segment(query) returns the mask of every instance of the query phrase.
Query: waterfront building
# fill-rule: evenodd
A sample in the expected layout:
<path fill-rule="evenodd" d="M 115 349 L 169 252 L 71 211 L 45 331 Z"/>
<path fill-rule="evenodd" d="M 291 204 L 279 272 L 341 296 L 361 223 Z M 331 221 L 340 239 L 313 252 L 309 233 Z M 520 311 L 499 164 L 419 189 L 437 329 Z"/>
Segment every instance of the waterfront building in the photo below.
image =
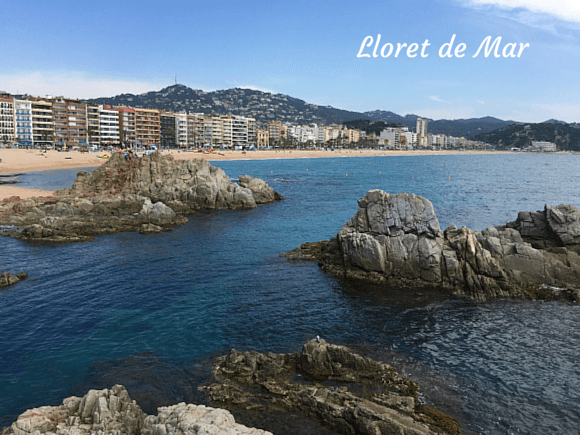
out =
<path fill-rule="evenodd" d="M 160 120 L 161 148 L 176 148 L 176 118 L 174 113 L 169 113 L 165 112 L 160 114 Z"/>
<path fill-rule="evenodd" d="M 416 130 L 418 146 L 421 148 L 425 148 L 428 147 L 428 120 L 418 117 L 416 121 Z"/>
<path fill-rule="evenodd" d="M 160 132 L 161 128 L 160 123 L 160 114 L 159 110 L 154 109 L 134 108 L 135 112 L 135 123 L 136 141 L 138 146 L 147 145 L 155 145 L 160 146 L 161 136 Z"/>
<path fill-rule="evenodd" d="M 188 142 L 189 146 L 193 146 L 197 147 L 202 145 L 204 133 L 203 127 L 204 125 L 204 114 L 187 114 L 187 132 Z"/>
<path fill-rule="evenodd" d="M 265 129 L 259 128 L 256 131 L 256 146 L 259 148 L 269 148 L 269 130 Z"/>
<path fill-rule="evenodd" d="M 269 136 L 271 141 L 277 143 L 281 138 L 280 130 L 282 126 L 279 120 L 274 122 L 272 122 L 268 123 Z"/>
<path fill-rule="evenodd" d="M 550 142 L 546 141 L 532 141 L 531 151 L 549 152 L 553 152 L 557 151 L 557 147 L 555 143 Z"/>
<path fill-rule="evenodd" d="M 119 112 L 111 109 L 109 105 L 101 106 L 99 108 L 99 132 L 101 145 L 110 146 L 115 146 L 120 143 L 119 124 Z"/>
<path fill-rule="evenodd" d="M 101 142 L 100 135 L 100 123 L 99 106 L 92 104 L 87 104 L 86 108 L 87 128 L 87 141 L 88 145 L 95 146 L 100 146 Z"/>
<path fill-rule="evenodd" d="M 14 98 L 14 106 L 15 140 L 19 145 L 27 147 L 32 146 L 33 141 L 32 118 L 32 108 L 31 101 L 22 99 L 18 99 Z"/>
<path fill-rule="evenodd" d="M 433 148 L 443 149 L 447 149 L 449 144 L 449 140 L 447 136 L 443 135 L 427 135 L 431 138 L 430 142 Z"/>
<path fill-rule="evenodd" d="M 59 97 L 52 100 L 52 115 L 54 126 L 54 137 L 57 144 L 65 145 L 68 142 L 75 142 L 79 144 L 87 144 L 87 105 L 77 100 Z"/>
<path fill-rule="evenodd" d="M 188 148 L 187 115 L 184 111 L 183 113 L 177 113 L 174 115 L 175 129 L 175 141 L 176 145 L 180 148 Z"/>
<path fill-rule="evenodd" d="M 15 139 L 15 123 L 14 98 L 10 94 L 4 93 L 0 93 L 0 143 L 7 144 L 13 143 Z"/>
<path fill-rule="evenodd" d="M 54 130 L 52 116 L 52 101 L 38 98 L 32 98 L 31 101 L 33 141 L 33 145 L 38 146 L 52 146 L 54 141 Z"/>
<path fill-rule="evenodd" d="M 251 118 L 247 118 L 240 116 L 232 116 L 231 146 L 234 148 L 236 147 L 243 148 L 249 145 L 255 145 L 255 120 Z"/>
<path fill-rule="evenodd" d="M 121 106 L 111 108 L 119 113 L 119 131 L 120 142 L 123 147 L 135 148 L 136 144 L 136 120 L 135 109 L 128 107 L 122 106 Z"/>

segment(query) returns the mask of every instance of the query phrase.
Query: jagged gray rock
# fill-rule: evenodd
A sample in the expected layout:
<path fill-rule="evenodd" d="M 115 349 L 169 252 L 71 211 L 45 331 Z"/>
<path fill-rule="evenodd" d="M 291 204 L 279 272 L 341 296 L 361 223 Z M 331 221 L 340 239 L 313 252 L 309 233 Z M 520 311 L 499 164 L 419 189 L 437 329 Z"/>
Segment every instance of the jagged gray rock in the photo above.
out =
<path fill-rule="evenodd" d="M 159 407 L 157 416 L 147 416 L 130 396 L 123 386 L 117 385 L 108 390 L 90 390 L 83 398 L 71 397 L 64 399 L 60 406 L 45 406 L 28 410 L 19 416 L 12 425 L 0 431 L 0 435 L 40 435 L 44 434 L 71 435 L 107 434 L 116 435 L 159 435 L 164 434 L 189 435 L 272 435 L 271 433 L 258 429 L 248 428 L 235 422 L 234 418 L 228 411 L 183 403 L 168 407 Z"/>
<path fill-rule="evenodd" d="M 144 202 L 142 210 L 139 213 L 139 217 L 143 222 L 155 224 L 159 225 L 162 224 L 167 224 L 175 221 L 177 217 L 176 213 L 169 207 L 160 201 L 154 204 L 153 205 L 151 201 L 148 197 Z"/>
<path fill-rule="evenodd" d="M 234 418 L 231 413 L 226 410 L 207 407 L 203 405 L 197 405 L 182 403 L 168 407 L 162 407 L 158 408 L 158 415 L 146 417 L 141 431 L 141 435 L 159 435 L 163 434 L 188 435 L 272 435 L 272 433 L 261 429 L 249 428 L 243 425 L 236 423 Z"/>
<path fill-rule="evenodd" d="M 248 175 L 239 175 L 239 183 L 242 187 L 247 188 L 251 190 L 257 204 L 265 204 L 284 199 L 279 193 L 274 191 L 266 182 L 261 179 L 252 177 Z"/>
<path fill-rule="evenodd" d="M 138 231 L 144 234 L 159 232 L 157 228 L 184 224 L 188 220 L 182 215 L 205 209 L 243 209 L 283 199 L 281 195 L 271 189 L 263 180 L 246 176 L 240 176 L 240 184 L 232 183 L 224 171 L 213 166 L 207 160 L 178 160 L 156 153 L 137 159 L 125 159 L 123 153 L 115 153 L 108 162 L 88 173 L 80 171 L 71 189 L 58 190 L 53 197 L 22 199 L 16 197 L 8 198 L 0 202 L 0 224 L 22 228 L 20 233 L 11 227 L 9 234 L 26 241 L 91 241 L 95 235 L 126 231 Z"/>
<path fill-rule="evenodd" d="M 391 195 L 379 190 L 371 190 L 360 200 L 357 212 L 329 242 L 303 247 L 290 256 L 316 256 L 321 267 L 343 278 L 360 279 L 376 283 L 422 287 L 440 287 L 481 300 L 500 297 L 580 300 L 580 212 L 570 205 L 547 206 L 540 212 L 520 212 L 516 221 L 502 226 L 490 227 L 481 232 L 450 226 L 442 233 L 432 205 L 428 200 L 412 194 Z"/>
<path fill-rule="evenodd" d="M 323 340 L 314 339 L 304 345 L 301 352 L 282 354 L 231 351 L 228 355 L 217 358 L 215 371 L 216 383 L 203 388 L 214 402 L 236 409 L 246 409 L 268 413 L 284 410 L 302 413 L 319 421 L 323 425 L 344 434 L 359 435 L 411 434 L 415 435 L 456 434 L 460 431 L 458 423 L 450 416 L 419 404 L 417 399 L 418 385 L 402 376 L 390 365 L 355 354 L 347 347 L 330 344 Z"/>
<path fill-rule="evenodd" d="M 150 198 L 152 202 L 161 201 L 178 213 L 187 213 L 202 209 L 222 209 L 253 208 L 260 204 L 281 200 L 282 196 L 273 191 L 263 180 L 245 176 L 240 177 L 240 184 L 232 183 L 223 170 L 212 165 L 205 159 L 189 160 L 176 160 L 171 156 L 154 153 L 139 159 L 126 160 L 122 153 L 114 153 L 107 163 L 89 173 L 80 172 L 70 192 L 76 196 L 89 193 L 136 194 Z"/>
<path fill-rule="evenodd" d="M 8 272 L 4 272 L 0 274 L 0 288 L 9 286 L 15 284 L 20 281 L 25 279 L 28 278 L 27 274 L 23 272 L 21 272 L 17 275 Z"/>

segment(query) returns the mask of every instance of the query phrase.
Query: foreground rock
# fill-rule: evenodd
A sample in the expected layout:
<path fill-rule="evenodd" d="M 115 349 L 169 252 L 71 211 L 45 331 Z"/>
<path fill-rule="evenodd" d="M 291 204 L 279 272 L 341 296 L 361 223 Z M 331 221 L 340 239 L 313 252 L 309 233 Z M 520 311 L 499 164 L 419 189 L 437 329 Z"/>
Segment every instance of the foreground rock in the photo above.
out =
<path fill-rule="evenodd" d="M 156 153 L 137 159 L 125 159 L 124 153 L 115 153 L 106 164 L 88 173 L 80 171 L 72 188 L 58 191 L 51 197 L 32 198 L 23 200 L 18 197 L 7 198 L 0 202 L 0 225 L 12 226 L 23 230 L 9 229 L 4 232 L 26 241 L 90 241 L 95 235 L 127 231 L 138 231 L 145 235 L 162 231 L 167 227 L 184 224 L 188 220 L 182 215 L 205 209 L 237 209 L 248 208 L 282 199 L 281 195 L 274 191 L 262 180 L 240 175 L 240 183 L 232 183 L 223 170 L 215 167 L 205 160 L 181 161 Z"/>
<path fill-rule="evenodd" d="M 490 227 L 481 232 L 451 226 L 442 232 L 430 201 L 419 196 L 406 194 L 391 195 L 379 190 L 371 190 L 360 200 L 357 212 L 330 241 L 303 245 L 288 255 L 293 259 L 317 259 L 320 267 L 342 278 L 357 279 L 380 284 L 443 288 L 481 300 L 502 297 L 529 299 L 554 299 L 580 301 L 580 211 L 570 205 L 546 206 L 544 210 L 536 212 L 520 212 L 516 221 L 500 226 Z"/>
<path fill-rule="evenodd" d="M 122 153 L 115 153 L 107 163 L 88 173 L 80 172 L 70 192 L 74 197 L 93 193 L 98 194 L 121 195 L 135 194 L 149 198 L 154 203 L 161 201 L 177 213 L 186 214 L 197 210 L 218 209 L 247 209 L 282 199 L 281 195 L 274 191 L 262 180 L 246 176 L 239 176 L 240 183 L 233 183 L 222 169 L 213 166 L 206 160 L 176 160 L 171 156 L 165 156 L 159 153 L 154 153 L 138 159 L 125 159 Z"/>
<path fill-rule="evenodd" d="M 18 275 L 14 275 L 8 272 L 4 272 L 0 274 L 0 288 L 9 286 L 15 284 L 20 281 L 25 279 L 28 278 L 27 274 L 21 271 Z"/>
<path fill-rule="evenodd" d="M 236 423 L 233 417 L 228 411 L 183 403 L 168 407 L 158 408 L 158 416 L 147 416 L 121 385 L 117 385 L 109 390 L 91 390 L 83 398 L 69 397 L 59 406 L 45 406 L 29 410 L 20 415 L 12 425 L 0 431 L 0 435 L 32 435 L 49 434 L 76 435 L 95 434 L 152 435 L 168 434 L 183 435 L 200 435 L 204 434 L 221 435 L 266 435 L 271 433 L 260 430 L 249 428 Z"/>
<path fill-rule="evenodd" d="M 458 423 L 448 415 L 419 404 L 417 399 L 418 387 L 414 382 L 399 375 L 393 367 L 355 354 L 345 347 L 329 344 L 324 340 L 313 340 L 305 344 L 301 352 L 290 354 L 280 354 L 249 352 L 240 353 L 235 350 L 216 360 L 215 378 L 218 382 L 203 388 L 214 402 L 231 410 L 238 409 L 251 410 L 263 413 L 298 411 L 321 422 L 325 426 L 342 434 L 361 435 L 411 434 L 416 435 L 443 433 L 461 433 Z"/>

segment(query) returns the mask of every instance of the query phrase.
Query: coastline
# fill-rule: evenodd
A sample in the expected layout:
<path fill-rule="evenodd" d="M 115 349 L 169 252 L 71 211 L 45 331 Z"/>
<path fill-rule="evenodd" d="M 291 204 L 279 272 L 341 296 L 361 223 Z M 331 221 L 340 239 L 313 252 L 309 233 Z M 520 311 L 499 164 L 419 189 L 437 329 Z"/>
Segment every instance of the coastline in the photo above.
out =
<path fill-rule="evenodd" d="M 282 159 L 291 158 L 314 158 L 345 157 L 393 156 L 456 155 L 514 154 L 508 151 L 471 151 L 443 150 L 438 151 L 422 150 L 407 151 L 385 150 L 371 150 L 367 149 L 357 150 L 344 149 L 332 151 L 328 150 L 276 150 L 244 151 L 221 151 L 211 154 L 195 152 L 184 152 L 177 150 L 162 150 L 162 154 L 170 154 L 180 160 L 204 159 L 212 161 L 229 160 Z M 93 166 L 99 166 L 107 160 L 97 157 L 99 153 L 92 152 L 88 153 L 81 153 L 77 151 L 67 152 L 61 152 L 50 150 L 43 152 L 36 150 L 10 149 L 0 149 L 0 175 L 22 172 Z"/>
<path fill-rule="evenodd" d="M 219 151 L 218 153 L 210 154 L 195 152 L 183 152 L 176 150 L 161 151 L 165 154 L 169 154 L 180 160 L 204 159 L 211 161 L 236 160 L 287 159 L 312 158 L 318 158 L 391 156 L 464 155 L 514 154 L 513 152 L 503 151 L 465 151 L 447 150 L 435 151 L 427 150 L 405 151 L 379 150 L 326 150 L 280 150 L 242 151 Z M 97 157 L 99 153 L 81 153 L 77 151 L 67 152 L 61 152 L 50 150 L 43 152 L 36 150 L 10 149 L 0 149 L 0 175 L 48 170 L 69 169 L 96 166 L 100 166 L 108 160 Z M 14 196 L 19 196 L 23 199 L 38 196 L 50 196 L 55 192 L 42 190 L 24 188 L 16 185 L 0 185 L 0 200 Z"/>

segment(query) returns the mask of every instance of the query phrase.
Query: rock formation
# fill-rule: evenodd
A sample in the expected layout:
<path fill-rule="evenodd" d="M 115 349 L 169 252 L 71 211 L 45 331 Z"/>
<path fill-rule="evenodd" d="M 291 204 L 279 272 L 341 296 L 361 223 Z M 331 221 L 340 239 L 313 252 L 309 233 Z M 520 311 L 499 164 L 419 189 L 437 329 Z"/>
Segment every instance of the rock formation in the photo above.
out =
<path fill-rule="evenodd" d="M 124 231 L 137 231 L 146 234 L 162 231 L 165 227 L 184 224 L 188 221 L 183 215 L 203 209 L 235 209 L 248 208 L 282 199 L 281 195 L 273 190 L 262 180 L 245 175 L 240 177 L 240 183 L 232 183 L 223 170 L 215 167 L 205 160 L 178 160 L 156 153 L 137 159 L 125 159 L 123 153 L 115 153 L 108 162 L 88 173 L 80 171 L 71 189 L 58 190 L 53 197 L 42 197 L 22 200 L 18 197 L 7 198 L 0 203 L 0 224 L 22 228 L 22 232 L 13 228 L 3 233 L 28 241 L 90 241 L 94 235 Z"/>
<path fill-rule="evenodd" d="M 559 299 L 580 301 L 580 211 L 570 205 L 546 206 L 542 212 L 520 212 L 516 221 L 500 226 L 490 227 L 481 232 L 451 226 L 442 232 L 431 203 L 427 199 L 411 194 L 390 195 L 380 190 L 371 190 L 360 200 L 357 212 L 330 241 L 304 245 L 289 254 L 290 258 L 317 258 L 321 268 L 343 278 L 352 278 L 387 285 L 409 285 L 413 287 L 439 287 L 480 300 L 502 297 L 529 299 Z"/>
<path fill-rule="evenodd" d="M 183 403 L 168 407 L 159 407 L 157 416 L 147 416 L 121 385 L 117 385 L 108 390 L 91 390 L 82 398 L 74 397 L 65 398 L 60 406 L 45 406 L 29 410 L 20 415 L 12 425 L 0 431 L 0 435 L 39 435 L 43 434 L 76 435 L 102 434 L 147 435 L 171 434 L 178 435 L 271 435 L 271 433 L 258 429 L 248 428 L 235 422 L 234 418 L 228 411 Z"/>
<path fill-rule="evenodd" d="M 281 195 L 275 192 L 262 180 L 240 175 L 240 184 L 232 183 L 223 170 L 212 165 L 206 160 L 176 160 L 171 156 L 165 156 L 159 153 L 153 153 L 138 159 L 125 159 L 121 152 L 112 155 L 108 162 L 88 173 L 81 171 L 69 192 L 75 196 L 92 193 L 120 195 L 135 194 L 149 198 L 155 203 L 161 201 L 178 213 L 184 214 L 203 209 L 227 209 L 248 208 L 282 199 Z"/>
<path fill-rule="evenodd" d="M 14 275 L 8 272 L 4 272 L 0 274 L 0 288 L 9 286 L 15 284 L 20 281 L 25 279 L 28 278 L 27 274 L 21 271 L 18 275 Z"/>
<path fill-rule="evenodd" d="M 418 386 L 410 380 L 403 377 L 391 366 L 353 353 L 346 347 L 329 344 L 324 340 L 314 339 L 305 344 L 301 352 L 290 354 L 280 354 L 232 351 L 227 355 L 216 359 L 215 377 L 218 382 L 203 388 L 214 402 L 229 409 L 248 409 L 264 413 L 291 411 L 298 411 L 321 422 L 325 426 L 342 434 L 359 435 L 411 434 L 422 435 L 441 433 L 453 434 L 460 433 L 459 425 L 452 417 L 417 403 Z"/>

